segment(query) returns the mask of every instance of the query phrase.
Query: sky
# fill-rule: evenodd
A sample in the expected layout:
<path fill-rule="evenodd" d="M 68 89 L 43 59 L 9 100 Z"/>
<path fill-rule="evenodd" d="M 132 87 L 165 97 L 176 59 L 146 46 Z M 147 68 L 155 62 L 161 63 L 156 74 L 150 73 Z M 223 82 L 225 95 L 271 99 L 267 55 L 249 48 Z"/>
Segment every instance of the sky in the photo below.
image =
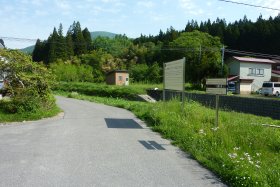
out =
<path fill-rule="evenodd" d="M 31 39 L 46 39 L 52 31 L 54 27 L 58 27 L 61 22 L 65 33 L 74 21 L 80 21 L 82 28 L 86 27 L 91 31 L 106 31 L 121 34 L 126 34 L 129 38 L 134 38 L 138 37 L 142 34 L 147 35 L 155 35 L 159 33 L 160 29 L 164 31 L 171 26 L 178 30 L 183 30 L 189 20 L 206 21 L 209 19 L 214 20 L 218 17 L 225 18 L 227 22 L 231 22 L 241 19 L 245 16 L 255 22 L 261 13 L 264 18 L 273 17 L 278 15 L 279 11 L 265 9 L 233 4 L 215 0 L 144 0 L 140 1 L 132 0 L 0 0 L 0 37 L 26 38 Z M 275 8 L 280 8 L 280 0 L 235 0 L 233 1 Z M 6 47 L 11 48 L 23 48 L 34 44 L 34 41 L 20 41 L 9 39 L 4 39 Z"/>

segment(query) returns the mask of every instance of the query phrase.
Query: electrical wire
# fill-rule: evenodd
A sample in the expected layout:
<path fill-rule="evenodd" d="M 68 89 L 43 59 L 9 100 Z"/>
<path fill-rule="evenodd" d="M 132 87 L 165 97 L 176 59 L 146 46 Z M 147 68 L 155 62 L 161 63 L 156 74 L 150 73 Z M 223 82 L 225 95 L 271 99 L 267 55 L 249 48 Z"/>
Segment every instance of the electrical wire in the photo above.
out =
<path fill-rule="evenodd" d="M 168 48 L 152 49 L 150 50 L 157 51 L 172 51 L 191 52 L 218 52 L 223 50 L 221 48 L 213 47 L 205 47 L 207 48 L 202 47 L 200 48 Z M 276 55 L 268 54 L 253 52 L 237 50 L 233 49 L 225 48 L 225 53 L 235 54 L 242 55 L 250 56 L 255 57 L 260 57 L 264 58 L 275 59 L 280 60 L 280 56 Z M 36 39 L 23 38 L 7 37 L 2 37 L 0 36 L 1 39 L 17 41 L 21 42 L 22 41 L 31 42 L 35 42 L 38 40 Z M 93 44 L 94 48 L 103 48 L 105 49 L 109 46 L 103 45 L 99 45 Z M 84 45 L 87 43 L 81 42 L 73 42 L 73 44 L 78 45 Z M 64 44 L 66 43 L 56 42 L 46 42 L 52 44 Z M 127 45 L 123 45 L 123 47 L 128 47 Z"/>
<path fill-rule="evenodd" d="M 227 0 L 217 0 L 220 1 L 230 3 L 242 5 L 254 7 L 259 8 L 268 9 L 278 11 L 280 11 L 280 9 L 276 8 L 267 7 L 263 6 L 250 4 L 246 3 L 239 2 Z"/>

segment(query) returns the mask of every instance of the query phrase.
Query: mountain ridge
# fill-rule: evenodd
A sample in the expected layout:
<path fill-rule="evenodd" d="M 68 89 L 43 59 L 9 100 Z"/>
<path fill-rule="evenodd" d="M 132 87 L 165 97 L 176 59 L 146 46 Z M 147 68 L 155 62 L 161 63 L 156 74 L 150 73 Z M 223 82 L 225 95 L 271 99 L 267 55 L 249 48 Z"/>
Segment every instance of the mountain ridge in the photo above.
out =
<path fill-rule="evenodd" d="M 94 32 L 90 32 L 92 40 L 93 39 L 94 39 L 98 37 L 105 37 L 114 38 L 117 34 L 118 36 L 118 34 L 110 32 L 104 31 L 92 31 Z M 33 46 L 29 46 L 25 48 L 19 49 L 20 51 L 30 54 L 32 53 L 35 47 L 35 45 L 31 45 Z"/>

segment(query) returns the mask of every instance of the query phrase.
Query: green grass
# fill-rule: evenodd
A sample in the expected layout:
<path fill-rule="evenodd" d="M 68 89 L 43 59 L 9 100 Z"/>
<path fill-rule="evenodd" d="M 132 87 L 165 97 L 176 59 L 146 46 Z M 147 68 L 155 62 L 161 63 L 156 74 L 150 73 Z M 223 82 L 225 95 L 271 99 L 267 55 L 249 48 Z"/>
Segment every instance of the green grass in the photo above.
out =
<path fill-rule="evenodd" d="M 220 111 L 220 125 L 217 129 L 214 125 L 215 117 L 215 110 L 204 107 L 197 103 L 193 102 L 186 103 L 183 114 L 181 110 L 180 103 L 176 101 L 152 103 L 154 104 L 112 98 L 96 97 L 78 94 L 71 94 L 68 92 L 60 92 L 60 94 L 65 96 L 69 95 L 72 97 L 124 108 L 130 110 L 141 119 L 146 121 L 154 131 L 161 133 L 163 137 L 172 140 L 172 142 L 183 150 L 189 153 L 204 166 L 210 169 L 218 175 L 225 182 L 231 186 L 280 186 L 280 129 L 264 127 L 260 124 L 269 124 L 280 125 L 280 121 L 269 118 L 227 111 Z"/>
<path fill-rule="evenodd" d="M 136 100 L 138 94 L 146 94 L 146 89 L 158 87 L 156 88 L 162 88 L 162 86 L 160 85 L 155 85 L 149 84 L 145 85 L 141 84 L 135 84 L 127 86 L 116 86 L 101 84 L 92 83 L 88 83 L 84 82 L 85 83 L 75 82 L 60 82 L 55 86 L 53 90 L 57 91 L 76 92 L 81 93 L 86 95 L 97 96 L 107 97 L 118 98 L 122 98 L 130 100 Z"/>
<path fill-rule="evenodd" d="M 38 110 L 35 112 L 28 112 L 11 114 L 9 113 L 5 113 L 5 112 L 0 110 L 0 123 L 11 122 L 16 122 L 27 121 L 38 120 L 44 118 L 52 117 L 56 115 L 60 112 L 61 112 L 61 109 L 56 106 L 49 110 Z"/>

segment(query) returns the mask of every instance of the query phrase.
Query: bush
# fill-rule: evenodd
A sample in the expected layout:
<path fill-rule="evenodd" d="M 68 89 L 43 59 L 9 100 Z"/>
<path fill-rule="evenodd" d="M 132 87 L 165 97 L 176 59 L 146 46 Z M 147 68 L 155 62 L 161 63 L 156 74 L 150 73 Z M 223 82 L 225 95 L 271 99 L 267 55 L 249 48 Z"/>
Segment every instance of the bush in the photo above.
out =
<path fill-rule="evenodd" d="M 49 71 L 42 65 L 32 62 L 31 57 L 25 54 L 18 51 L 12 50 L 6 50 L 0 49 L 0 56 L 2 57 L 0 61 L 0 74 L 3 75 L 5 74 L 5 79 L 7 83 L 5 87 L 7 91 L 7 94 L 11 99 L 7 101 L 1 101 L 1 110 L 9 113 L 13 113 L 34 112 L 41 109 L 49 109 L 55 106 L 55 100 L 51 94 L 50 86 L 52 85 L 53 79 Z"/>
<path fill-rule="evenodd" d="M 76 64 L 72 64 L 69 62 L 65 62 L 65 63 L 59 60 L 59 61 L 50 65 L 53 74 L 58 81 L 64 81 L 68 82 L 72 81 L 81 82 L 92 82 L 93 80 L 93 69 L 91 66 L 87 65 Z"/>

